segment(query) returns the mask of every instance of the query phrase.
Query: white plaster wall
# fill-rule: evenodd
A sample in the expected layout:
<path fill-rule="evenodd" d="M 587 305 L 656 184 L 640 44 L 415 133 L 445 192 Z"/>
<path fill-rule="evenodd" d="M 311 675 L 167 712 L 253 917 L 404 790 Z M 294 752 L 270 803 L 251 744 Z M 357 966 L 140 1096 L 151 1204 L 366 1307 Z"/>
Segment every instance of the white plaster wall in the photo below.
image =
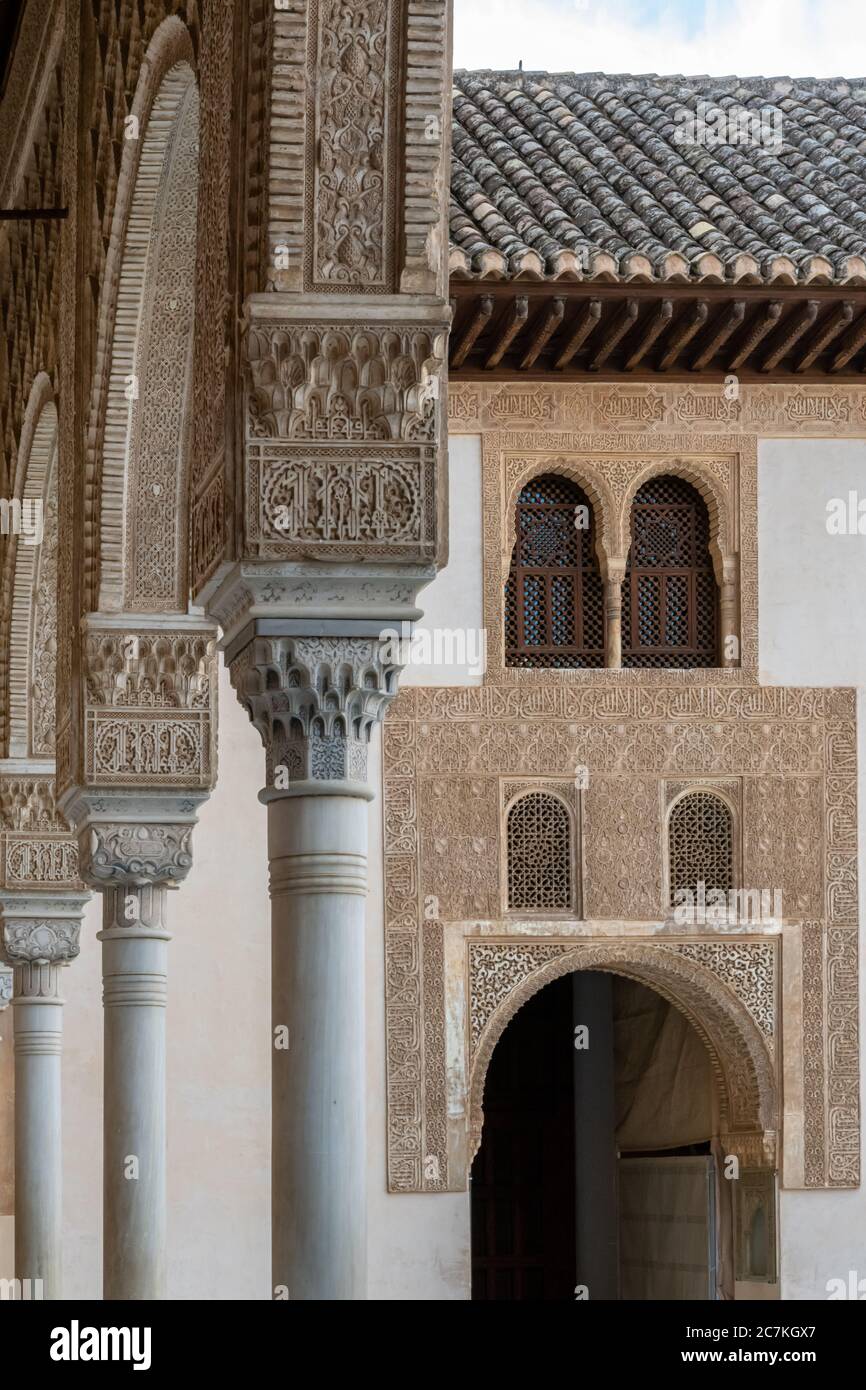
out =
<path fill-rule="evenodd" d="M 193 869 L 180 890 L 170 895 L 169 999 L 167 1021 L 168 1159 L 168 1296 L 173 1299 L 270 1299 L 270 961 L 265 808 L 255 799 L 265 777 L 262 746 L 221 669 L 218 784 L 193 833 Z M 100 1297 L 101 1233 L 102 1020 L 98 900 L 92 900 L 83 925 L 81 955 L 68 970 L 64 1064 L 64 1279 L 67 1298 Z"/>
<path fill-rule="evenodd" d="M 420 686 L 452 686 L 481 685 L 485 663 L 475 660 L 484 651 L 479 636 L 483 632 L 481 492 L 481 436 L 455 436 L 449 440 L 449 558 L 447 566 L 419 596 L 419 605 L 424 611 L 424 618 L 416 626 L 417 637 L 410 650 L 412 659 L 401 675 L 401 684 Z"/>
<path fill-rule="evenodd" d="M 826 529 L 826 502 L 855 490 L 866 498 L 866 441 L 766 440 L 759 447 L 759 568 L 761 680 L 764 684 L 858 686 L 858 765 L 861 962 L 866 961 L 863 937 L 866 908 L 866 696 L 866 536 L 830 536 Z M 866 1187 L 856 1191 L 784 1192 L 780 1196 L 781 1280 L 783 1299 L 826 1300 L 828 1279 L 841 1278 L 847 1282 L 851 1269 L 866 1280 Z M 866 993 L 861 965 L 861 1085 L 866 1072 Z"/>

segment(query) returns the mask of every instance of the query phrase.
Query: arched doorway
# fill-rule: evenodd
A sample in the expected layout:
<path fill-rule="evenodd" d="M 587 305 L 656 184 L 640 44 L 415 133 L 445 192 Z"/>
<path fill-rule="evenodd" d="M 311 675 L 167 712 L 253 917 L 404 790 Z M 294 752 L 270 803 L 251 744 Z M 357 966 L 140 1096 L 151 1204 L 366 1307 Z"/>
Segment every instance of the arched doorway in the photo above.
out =
<path fill-rule="evenodd" d="M 471 1178 L 473 1299 L 480 1301 L 606 1299 L 710 1299 L 733 1296 L 731 1184 L 725 1181 L 720 1098 L 708 1047 L 685 1015 L 661 994 L 636 979 L 601 971 L 583 970 L 559 976 L 532 995 L 507 1025 L 493 1051 L 484 1086 L 484 1127 Z"/>

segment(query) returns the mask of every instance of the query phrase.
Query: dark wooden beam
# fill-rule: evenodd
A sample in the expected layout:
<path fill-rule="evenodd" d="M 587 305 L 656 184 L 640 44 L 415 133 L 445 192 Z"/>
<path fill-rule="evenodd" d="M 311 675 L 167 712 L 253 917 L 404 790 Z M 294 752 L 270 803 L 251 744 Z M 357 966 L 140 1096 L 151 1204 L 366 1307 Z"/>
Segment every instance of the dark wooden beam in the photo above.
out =
<path fill-rule="evenodd" d="M 708 326 L 707 335 L 689 365 L 692 372 L 702 370 L 715 356 L 720 349 L 742 323 L 745 316 L 745 300 L 735 300 L 719 311 L 714 322 Z"/>
<path fill-rule="evenodd" d="M 516 296 L 514 300 L 500 330 L 499 336 L 493 349 L 488 356 L 484 365 L 487 370 L 491 369 L 499 364 L 508 348 L 525 325 L 528 315 L 528 299 L 524 296 Z"/>
<path fill-rule="evenodd" d="M 841 370 L 860 349 L 866 342 L 866 315 L 862 315 L 851 327 L 842 339 L 838 350 L 829 366 L 829 370 L 832 374 Z"/>
<path fill-rule="evenodd" d="M 675 364 L 680 354 L 705 323 L 708 315 L 708 303 L 704 300 L 700 300 L 688 308 L 670 332 L 667 345 L 664 352 L 659 360 L 657 369 L 661 372 L 666 371 Z"/>
<path fill-rule="evenodd" d="M 782 314 L 783 306 L 779 300 L 764 306 L 747 327 L 727 365 L 727 370 L 732 373 L 745 362 L 757 346 L 770 331 L 776 327 Z"/>
<path fill-rule="evenodd" d="M 601 325 L 602 332 L 599 345 L 588 367 L 590 371 L 598 371 L 607 360 L 613 349 L 637 319 L 639 306 L 636 299 L 630 298 L 617 309 L 611 311 L 606 324 Z"/>
<path fill-rule="evenodd" d="M 519 365 L 521 370 L 526 370 L 534 365 L 542 350 L 561 324 L 564 316 L 565 302 L 564 297 L 555 297 L 550 303 L 538 327 L 532 337 L 530 344 Z"/>
<path fill-rule="evenodd" d="M 492 317 L 494 302 L 491 296 L 483 296 L 477 303 L 474 311 L 451 357 L 451 366 L 455 369 L 462 365 L 478 337 Z"/>
<path fill-rule="evenodd" d="M 581 308 L 578 314 L 570 336 L 554 363 L 556 369 L 561 370 L 571 361 L 586 339 L 598 324 L 601 314 L 601 301 L 597 299 L 592 299 Z"/>
<path fill-rule="evenodd" d="M 623 367 L 624 371 L 631 371 L 642 361 L 649 349 L 671 321 L 673 312 L 673 301 L 669 299 L 663 299 L 653 315 L 649 317 L 639 338 L 637 343 L 624 362 Z"/>
<path fill-rule="evenodd" d="M 803 306 L 791 313 L 781 325 L 773 339 L 767 352 L 759 366 L 760 372 L 767 372 L 775 368 L 782 359 L 816 321 L 820 306 L 818 300 L 809 300 Z"/>
<path fill-rule="evenodd" d="M 819 325 L 806 344 L 803 352 L 794 366 L 794 371 L 799 373 L 808 369 L 816 359 L 837 336 L 852 323 L 854 314 L 854 302 L 846 301 L 835 307 L 823 324 Z"/>

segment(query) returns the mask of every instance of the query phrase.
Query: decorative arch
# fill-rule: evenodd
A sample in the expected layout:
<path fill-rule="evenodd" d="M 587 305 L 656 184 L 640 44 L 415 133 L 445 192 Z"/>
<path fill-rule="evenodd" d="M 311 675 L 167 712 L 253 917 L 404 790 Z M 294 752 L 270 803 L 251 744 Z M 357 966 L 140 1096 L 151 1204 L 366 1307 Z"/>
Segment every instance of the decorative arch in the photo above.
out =
<path fill-rule="evenodd" d="M 727 489 L 719 477 L 697 459 L 674 457 L 660 457 L 636 473 L 630 480 L 625 490 L 616 520 L 617 547 L 615 553 L 625 559 L 629 550 L 631 509 L 635 494 L 652 477 L 671 475 L 690 483 L 700 495 L 706 505 L 709 518 L 710 536 L 709 546 L 716 582 L 720 587 L 728 576 L 726 562 L 730 562 L 734 551 L 733 530 L 731 516 L 732 502 Z"/>
<path fill-rule="evenodd" d="M 533 478 L 548 474 L 560 476 L 573 482 L 586 494 L 592 509 L 595 537 L 595 549 L 602 578 L 607 580 L 609 559 L 618 555 L 616 526 L 617 513 L 609 486 L 600 474 L 586 460 L 564 457 L 553 457 L 528 460 L 511 483 L 507 496 L 502 563 L 502 581 L 506 581 L 516 538 L 515 518 L 517 501 L 523 489 Z"/>
<path fill-rule="evenodd" d="M 38 373 L 34 381 L 26 408 L 15 472 L 13 498 L 22 504 L 41 505 L 42 537 L 38 544 L 28 544 L 24 537 L 10 532 L 6 549 L 3 584 L 3 634 L 5 707 L 4 752 L 6 757 L 54 757 L 55 734 L 57 611 L 57 478 L 58 417 L 52 386 L 46 373 Z"/>
<path fill-rule="evenodd" d="M 199 106 L 191 36 L 178 17 L 167 18 L 155 32 L 143 61 L 130 117 L 137 125 L 126 139 L 99 311 L 98 340 L 85 497 L 85 603 L 88 611 L 186 612 L 188 604 L 187 549 L 188 475 L 197 203 Z"/>
<path fill-rule="evenodd" d="M 721 1123 L 726 1144 L 735 1151 L 738 1146 L 747 1154 L 750 1166 L 775 1167 L 778 1103 L 773 1061 L 761 1031 L 744 1003 L 708 967 L 668 946 L 610 941 L 568 949 L 523 974 L 492 1011 L 482 1027 L 469 1067 L 469 1162 L 478 1150 L 482 1136 L 484 1086 L 493 1051 L 511 1018 L 546 984 L 576 970 L 593 970 L 622 975 L 654 989 L 685 1015 L 707 1047 L 719 1094 Z"/>

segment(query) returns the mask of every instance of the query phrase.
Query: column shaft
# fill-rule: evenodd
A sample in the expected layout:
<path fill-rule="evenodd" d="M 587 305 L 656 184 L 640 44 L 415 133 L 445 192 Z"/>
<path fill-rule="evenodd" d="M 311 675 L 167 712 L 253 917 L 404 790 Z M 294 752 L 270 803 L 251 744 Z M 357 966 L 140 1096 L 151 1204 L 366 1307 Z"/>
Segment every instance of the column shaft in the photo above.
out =
<path fill-rule="evenodd" d="M 609 669 L 620 669 L 622 662 L 622 639 L 621 624 L 623 575 L 620 573 L 605 580 L 604 587 L 605 621 L 605 666 Z"/>
<path fill-rule="evenodd" d="M 361 1300 L 366 1294 L 365 963 L 364 947 L 367 843 L 367 801 L 359 795 L 294 795 L 269 802 L 269 847 L 272 911 L 272 1020 L 274 1028 L 272 1140 L 273 1280 L 277 1298 L 285 1288 L 291 1300 Z"/>
<path fill-rule="evenodd" d="M 136 887 L 125 885 L 103 889 L 105 927 L 100 934 L 103 950 L 104 1051 L 104 1248 L 103 1297 L 107 1300 L 153 1300 L 165 1298 L 166 1188 L 166 1141 L 165 1096 L 167 953 L 169 935 L 163 928 L 165 887 L 159 884 Z"/>
<path fill-rule="evenodd" d="M 61 1295 L 62 1143 L 61 1114 L 61 1074 L 63 1003 L 59 990 L 59 964 L 28 961 L 15 967 L 13 1005 L 15 1068 L 15 1276 L 23 1282 L 30 1281 L 30 1296 L 57 1300 Z"/>

